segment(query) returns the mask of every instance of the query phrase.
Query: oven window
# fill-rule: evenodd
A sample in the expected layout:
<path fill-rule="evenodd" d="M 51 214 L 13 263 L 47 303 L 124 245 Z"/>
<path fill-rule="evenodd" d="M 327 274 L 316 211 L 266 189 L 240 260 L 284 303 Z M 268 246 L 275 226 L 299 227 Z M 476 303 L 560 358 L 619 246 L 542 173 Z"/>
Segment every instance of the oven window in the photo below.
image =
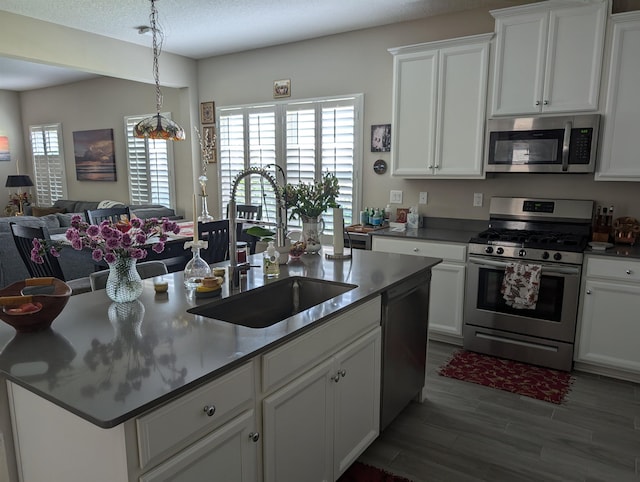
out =
<path fill-rule="evenodd" d="M 529 309 L 515 309 L 507 305 L 500 290 L 503 283 L 504 271 L 484 268 L 480 268 L 479 271 L 477 307 L 484 310 L 512 314 L 551 321 L 561 322 L 562 302 L 564 294 L 564 277 L 559 277 L 542 275 L 540 284 L 538 301 L 535 310 Z"/>

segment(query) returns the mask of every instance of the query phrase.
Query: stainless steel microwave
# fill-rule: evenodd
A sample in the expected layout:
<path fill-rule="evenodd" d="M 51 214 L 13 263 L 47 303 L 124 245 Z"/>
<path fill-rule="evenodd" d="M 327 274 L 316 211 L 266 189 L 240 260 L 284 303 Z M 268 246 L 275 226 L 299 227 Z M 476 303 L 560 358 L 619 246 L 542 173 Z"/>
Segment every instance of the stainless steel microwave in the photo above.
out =
<path fill-rule="evenodd" d="M 487 120 L 487 130 L 485 156 L 485 172 L 579 173 L 592 173 L 595 169 L 596 156 L 600 118 L 599 114 L 584 115 L 508 118 L 496 118 Z"/>

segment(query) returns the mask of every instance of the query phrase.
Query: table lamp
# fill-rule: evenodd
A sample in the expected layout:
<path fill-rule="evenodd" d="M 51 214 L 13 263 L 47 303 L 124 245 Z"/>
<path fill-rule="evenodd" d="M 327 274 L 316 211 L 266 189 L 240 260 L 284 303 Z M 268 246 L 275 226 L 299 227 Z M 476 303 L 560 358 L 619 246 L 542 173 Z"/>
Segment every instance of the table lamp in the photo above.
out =
<path fill-rule="evenodd" d="M 32 187 L 33 183 L 29 175 L 21 175 L 8 175 L 6 182 L 5 187 L 11 188 Z M 19 212 L 15 215 L 20 216 L 24 215 L 23 214 L 23 203 L 22 198 L 20 195 L 19 189 L 17 189 L 17 193 L 19 200 Z"/>

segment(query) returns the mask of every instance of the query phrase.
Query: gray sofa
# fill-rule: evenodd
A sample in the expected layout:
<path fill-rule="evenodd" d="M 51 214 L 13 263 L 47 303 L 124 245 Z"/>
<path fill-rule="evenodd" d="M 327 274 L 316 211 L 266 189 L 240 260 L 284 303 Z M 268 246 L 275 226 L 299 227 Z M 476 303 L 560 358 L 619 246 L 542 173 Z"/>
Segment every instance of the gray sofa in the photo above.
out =
<path fill-rule="evenodd" d="M 72 214 L 80 214 L 84 217 L 84 210 L 96 209 L 99 202 L 59 200 L 53 206 L 63 212 L 58 212 L 36 217 L 31 215 L 35 210 L 25 206 L 25 216 L 0 217 L 0 289 L 12 283 L 29 277 L 29 273 L 19 255 L 12 236 L 9 224 L 13 222 L 28 226 L 36 227 L 45 226 L 50 234 L 65 233 L 70 224 Z M 67 280 L 85 277 L 95 270 L 92 260 L 85 253 L 70 248 L 62 250 L 59 261 Z M 130 205 L 131 212 L 140 218 L 165 217 L 172 219 L 179 219 L 174 210 L 158 205 Z"/>

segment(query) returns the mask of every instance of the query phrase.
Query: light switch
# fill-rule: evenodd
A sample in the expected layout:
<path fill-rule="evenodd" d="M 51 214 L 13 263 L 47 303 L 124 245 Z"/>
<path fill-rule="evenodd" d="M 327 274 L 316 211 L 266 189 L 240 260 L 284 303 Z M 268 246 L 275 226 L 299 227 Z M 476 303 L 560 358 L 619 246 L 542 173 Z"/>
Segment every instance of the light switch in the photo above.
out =
<path fill-rule="evenodd" d="M 391 190 L 390 193 L 390 203 L 398 204 L 402 204 L 403 195 L 403 191 L 399 190 Z"/>
<path fill-rule="evenodd" d="M 474 193 L 473 202 L 473 206 L 476 207 L 481 207 L 483 204 L 483 194 L 481 193 Z"/>

